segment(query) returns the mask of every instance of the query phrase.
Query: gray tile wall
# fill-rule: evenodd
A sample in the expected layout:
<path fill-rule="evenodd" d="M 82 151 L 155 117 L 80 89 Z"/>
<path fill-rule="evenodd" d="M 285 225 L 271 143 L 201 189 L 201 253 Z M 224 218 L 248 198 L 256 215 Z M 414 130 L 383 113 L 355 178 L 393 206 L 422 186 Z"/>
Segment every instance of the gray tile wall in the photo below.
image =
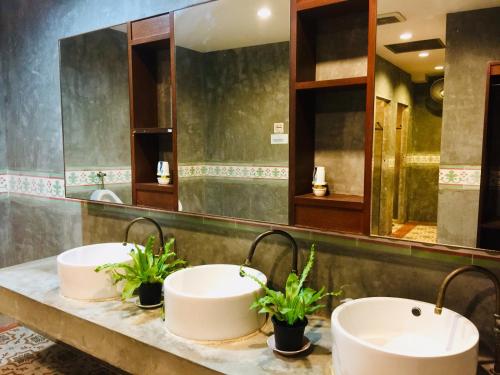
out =
<path fill-rule="evenodd" d="M 178 159 L 179 164 L 206 163 L 238 163 L 255 165 L 288 166 L 288 145 L 271 145 L 270 140 L 274 123 L 281 122 L 285 124 L 285 133 L 288 133 L 289 59 L 289 41 L 263 45 L 202 53 L 182 47 L 176 47 L 176 56 L 179 154 Z M 250 219 L 278 223 L 288 223 L 288 181 L 217 178 L 181 178 L 179 184 L 179 197 L 184 211 Z"/>
<path fill-rule="evenodd" d="M 48 0 L 33 1 L 27 0 L 1 1 L 1 11 L 2 39 L 4 38 L 2 62 L 6 65 L 4 77 L 8 80 L 5 86 L 6 96 L 1 110 L 4 123 L 8 124 L 7 146 L 9 157 L 9 169 L 16 170 L 62 173 L 63 169 L 61 114 L 60 103 L 58 39 L 157 14 L 199 2 L 194 0 L 156 1 L 158 0 L 91 0 L 87 1 L 67 0 L 62 1 Z"/>
<path fill-rule="evenodd" d="M 500 7 L 488 9 L 450 14 L 447 18 L 447 38 L 445 91 L 454 95 L 446 95 L 444 100 L 441 157 L 441 165 L 481 165 L 485 102 L 487 62 L 500 59 L 500 46 L 498 39 L 500 32 Z M 438 205 L 438 242 L 476 247 L 478 208 L 479 210 L 479 191 L 470 190 L 456 191 L 440 189 Z"/>
<path fill-rule="evenodd" d="M 106 29 L 64 39 L 60 43 L 61 59 L 61 100 L 64 135 L 64 155 L 66 168 L 74 170 L 79 168 L 130 167 L 131 163 L 128 79 L 128 49 L 127 34 L 113 29 Z"/>

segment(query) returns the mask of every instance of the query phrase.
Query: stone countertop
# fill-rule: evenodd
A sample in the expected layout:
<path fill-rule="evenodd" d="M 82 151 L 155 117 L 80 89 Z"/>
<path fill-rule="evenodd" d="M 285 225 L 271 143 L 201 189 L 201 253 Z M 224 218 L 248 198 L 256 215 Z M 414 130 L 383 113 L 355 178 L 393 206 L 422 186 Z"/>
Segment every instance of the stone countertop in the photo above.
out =
<path fill-rule="evenodd" d="M 149 311 L 141 310 L 132 302 L 122 302 L 118 300 L 99 302 L 87 302 L 72 300 L 60 296 L 55 256 L 7 268 L 0 269 L 0 312 L 10 316 L 56 340 L 64 342 L 126 371 L 133 373 L 161 374 L 210 373 L 218 372 L 230 374 L 331 374 L 331 343 L 330 324 L 328 320 L 314 317 L 309 319 L 310 323 L 306 330 L 306 334 L 314 345 L 309 355 L 295 358 L 285 358 L 274 353 L 267 347 L 266 340 L 273 330 L 269 322 L 258 332 L 241 339 L 222 342 L 197 342 L 181 338 L 168 332 L 161 318 L 160 310 Z"/>

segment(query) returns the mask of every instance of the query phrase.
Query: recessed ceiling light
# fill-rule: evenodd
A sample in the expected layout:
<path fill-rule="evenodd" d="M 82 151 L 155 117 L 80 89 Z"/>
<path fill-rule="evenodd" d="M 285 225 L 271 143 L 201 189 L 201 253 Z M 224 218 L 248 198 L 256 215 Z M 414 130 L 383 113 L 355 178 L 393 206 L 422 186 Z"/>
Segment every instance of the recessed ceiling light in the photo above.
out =
<path fill-rule="evenodd" d="M 429 56 L 429 52 L 425 51 L 420 52 L 418 55 L 420 58 L 425 58 Z"/>
<path fill-rule="evenodd" d="M 412 38 L 413 36 L 414 35 L 410 32 L 406 32 L 400 35 L 400 37 L 401 40 L 408 40 Z"/>
<path fill-rule="evenodd" d="M 258 10 L 257 14 L 260 19 L 266 19 L 270 17 L 271 15 L 271 10 L 267 7 L 263 7 Z"/>
<path fill-rule="evenodd" d="M 440 65 L 436 66 L 435 65 L 434 69 L 440 71 L 440 70 L 444 70 L 444 66 Z"/>

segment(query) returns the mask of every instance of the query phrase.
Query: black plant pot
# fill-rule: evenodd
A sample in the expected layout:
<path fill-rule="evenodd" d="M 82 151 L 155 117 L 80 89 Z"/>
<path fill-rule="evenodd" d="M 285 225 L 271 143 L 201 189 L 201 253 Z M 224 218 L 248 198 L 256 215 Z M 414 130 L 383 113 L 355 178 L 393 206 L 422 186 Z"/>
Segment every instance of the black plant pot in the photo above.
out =
<path fill-rule="evenodd" d="M 304 332 L 308 322 L 307 318 L 304 318 L 304 320 L 298 321 L 293 325 L 291 326 L 284 322 L 277 320 L 273 315 L 272 320 L 274 328 L 275 343 L 277 350 L 288 351 L 296 351 L 300 350 L 303 346 L 304 342 Z"/>
<path fill-rule="evenodd" d="M 162 293 L 162 283 L 142 283 L 139 288 L 139 296 L 140 304 L 144 306 L 148 306 L 157 305 L 161 303 Z"/>

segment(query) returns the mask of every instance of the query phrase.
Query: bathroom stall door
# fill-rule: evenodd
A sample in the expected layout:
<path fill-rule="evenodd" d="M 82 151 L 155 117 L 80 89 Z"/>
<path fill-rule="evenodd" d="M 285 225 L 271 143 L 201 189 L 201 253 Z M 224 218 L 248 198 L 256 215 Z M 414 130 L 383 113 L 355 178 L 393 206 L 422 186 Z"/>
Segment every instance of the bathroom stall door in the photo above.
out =
<path fill-rule="evenodd" d="M 382 180 L 383 174 L 383 157 L 384 135 L 384 128 L 386 117 L 387 101 L 377 97 L 376 102 L 375 124 L 373 138 L 374 138 L 373 151 L 373 162 L 372 185 L 372 226 L 371 230 L 373 234 L 382 235 L 381 221 L 384 216 L 382 212 L 382 194 L 383 184 Z"/>
<path fill-rule="evenodd" d="M 398 103 L 397 108 L 397 116 L 395 136 L 395 155 L 394 184 L 393 207 L 393 219 L 399 222 L 403 221 L 404 213 L 400 213 L 404 206 L 402 199 L 404 196 L 404 173 L 402 167 L 403 158 L 405 133 L 407 128 L 408 112 L 408 106 Z"/>

